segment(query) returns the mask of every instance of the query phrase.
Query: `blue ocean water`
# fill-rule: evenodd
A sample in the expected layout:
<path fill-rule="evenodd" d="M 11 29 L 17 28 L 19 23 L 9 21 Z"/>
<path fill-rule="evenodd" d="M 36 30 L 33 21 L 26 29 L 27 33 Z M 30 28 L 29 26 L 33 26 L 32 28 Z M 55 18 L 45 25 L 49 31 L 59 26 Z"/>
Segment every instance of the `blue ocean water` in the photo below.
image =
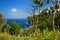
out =
<path fill-rule="evenodd" d="M 7 23 L 8 25 L 11 21 L 15 21 L 20 24 L 22 28 L 29 27 L 28 23 L 28 19 L 7 19 Z"/>

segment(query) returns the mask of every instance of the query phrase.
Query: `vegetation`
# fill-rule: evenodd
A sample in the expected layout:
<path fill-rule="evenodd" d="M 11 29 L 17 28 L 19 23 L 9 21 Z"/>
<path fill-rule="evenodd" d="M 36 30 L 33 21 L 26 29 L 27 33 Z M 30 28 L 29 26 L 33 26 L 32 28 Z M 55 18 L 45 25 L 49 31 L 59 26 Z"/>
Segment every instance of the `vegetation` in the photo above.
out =
<path fill-rule="evenodd" d="M 53 32 L 54 31 L 49 32 L 46 30 L 47 31 L 43 34 L 38 30 L 36 30 L 34 34 L 32 35 L 34 36 L 29 37 L 31 36 L 22 36 L 20 35 L 14 36 L 7 33 L 1 33 L 0 36 L 0 40 L 60 40 L 60 32 L 57 31 Z"/>
<path fill-rule="evenodd" d="M 15 35 L 16 35 L 20 33 L 20 27 L 15 21 L 10 23 L 11 26 L 9 30 L 10 34 Z"/>
<path fill-rule="evenodd" d="M 29 28 L 21 28 L 21 26 L 16 21 L 11 21 L 9 24 L 6 23 L 7 20 L 3 17 L 2 13 L 0 13 L 0 40 L 60 40 L 60 5 L 59 5 L 60 2 L 56 1 L 56 0 L 54 1 L 55 0 L 51 1 L 51 0 L 46 0 L 46 4 L 49 4 L 51 2 L 53 3 L 53 6 L 50 6 L 49 10 L 48 8 L 45 9 L 40 12 L 40 9 L 45 3 L 44 3 L 44 0 L 42 1 L 42 0 L 39 1 L 39 0 L 33 0 L 34 4 L 36 4 L 36 6 L 34 5 L 34 10 L 31 16 L 28 17 L 29 20 L 29 25 L 31 26 Z M 35 10 L 36 10 L 36 8 L 39 10 L 38 15 L 35 14 Z M 37 7 L 35 8 L 35 7 Z"/>

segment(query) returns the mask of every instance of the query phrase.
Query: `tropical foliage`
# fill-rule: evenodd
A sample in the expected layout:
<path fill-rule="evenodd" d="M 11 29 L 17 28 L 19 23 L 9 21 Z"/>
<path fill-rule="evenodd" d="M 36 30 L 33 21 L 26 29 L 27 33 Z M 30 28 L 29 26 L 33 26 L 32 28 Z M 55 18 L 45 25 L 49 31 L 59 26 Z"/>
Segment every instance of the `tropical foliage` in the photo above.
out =
<path fill-rule="evenodd" d="M 0 40 L 60 40 L 60 3 L 59 5 L 60 2 L 59 2 L 55 0 L 51 1 L 53 0 L 45 0 L 47 1 L 43 0 L 33 0 L 34 4 L 36 4 L 37 7 L 36 8 L 38 8 L 39 11 L 38 15 L 36 15 L 34 11 L 32 14 L 34 14 L 28 17 L 29 26 L 30 24 L 29 28 L 21 28 L 20 23 L 19 25 L 16 21 L 12 21 L 8 24 L 5 22 L 7 21 L 3 16 L 1 12 L 0 15 Z M 43 10 L 40 12 L 40 11 L 39 7 L 40 8 L 44 6 L 44 4 L 49 4 L 50 2 L 53 3 L 53 6 L 50 6 L 49 9 L 47 8 Z M 44 3 L 44 1 L 45 1 L 45 2 Z M 35 9 L 35 10 L 36 10 L 36 9 Z"/>

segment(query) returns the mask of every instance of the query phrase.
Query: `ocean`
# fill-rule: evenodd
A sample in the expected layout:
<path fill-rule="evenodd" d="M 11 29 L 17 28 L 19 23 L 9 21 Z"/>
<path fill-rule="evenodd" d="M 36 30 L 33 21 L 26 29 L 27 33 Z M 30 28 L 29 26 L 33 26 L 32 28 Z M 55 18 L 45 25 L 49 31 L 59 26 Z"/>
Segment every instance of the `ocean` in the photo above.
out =
<path fill-rule="evenodd" d="M 7 19 L 7 24 L 8 24 L 12 21 L 16 21 L 17 23 L 21 25 L 22 29 L 23 28 L 29 27 L 28 23 L 28 19 Z"/>

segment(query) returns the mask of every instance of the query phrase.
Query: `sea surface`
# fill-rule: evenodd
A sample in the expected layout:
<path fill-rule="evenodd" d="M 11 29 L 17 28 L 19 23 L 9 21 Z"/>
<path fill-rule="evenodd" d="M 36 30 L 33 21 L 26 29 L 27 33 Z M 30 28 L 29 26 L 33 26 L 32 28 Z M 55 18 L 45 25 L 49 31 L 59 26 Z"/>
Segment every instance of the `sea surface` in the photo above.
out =
<path fill-rule="evenodd" d="M 16 21 L 17 23 L 21 25 L 22 29 L 23 28 L 29 27 L 28 23 L 28 19 L 7 19 L 7 24 L 8 24 L 12 21 Z"/>

